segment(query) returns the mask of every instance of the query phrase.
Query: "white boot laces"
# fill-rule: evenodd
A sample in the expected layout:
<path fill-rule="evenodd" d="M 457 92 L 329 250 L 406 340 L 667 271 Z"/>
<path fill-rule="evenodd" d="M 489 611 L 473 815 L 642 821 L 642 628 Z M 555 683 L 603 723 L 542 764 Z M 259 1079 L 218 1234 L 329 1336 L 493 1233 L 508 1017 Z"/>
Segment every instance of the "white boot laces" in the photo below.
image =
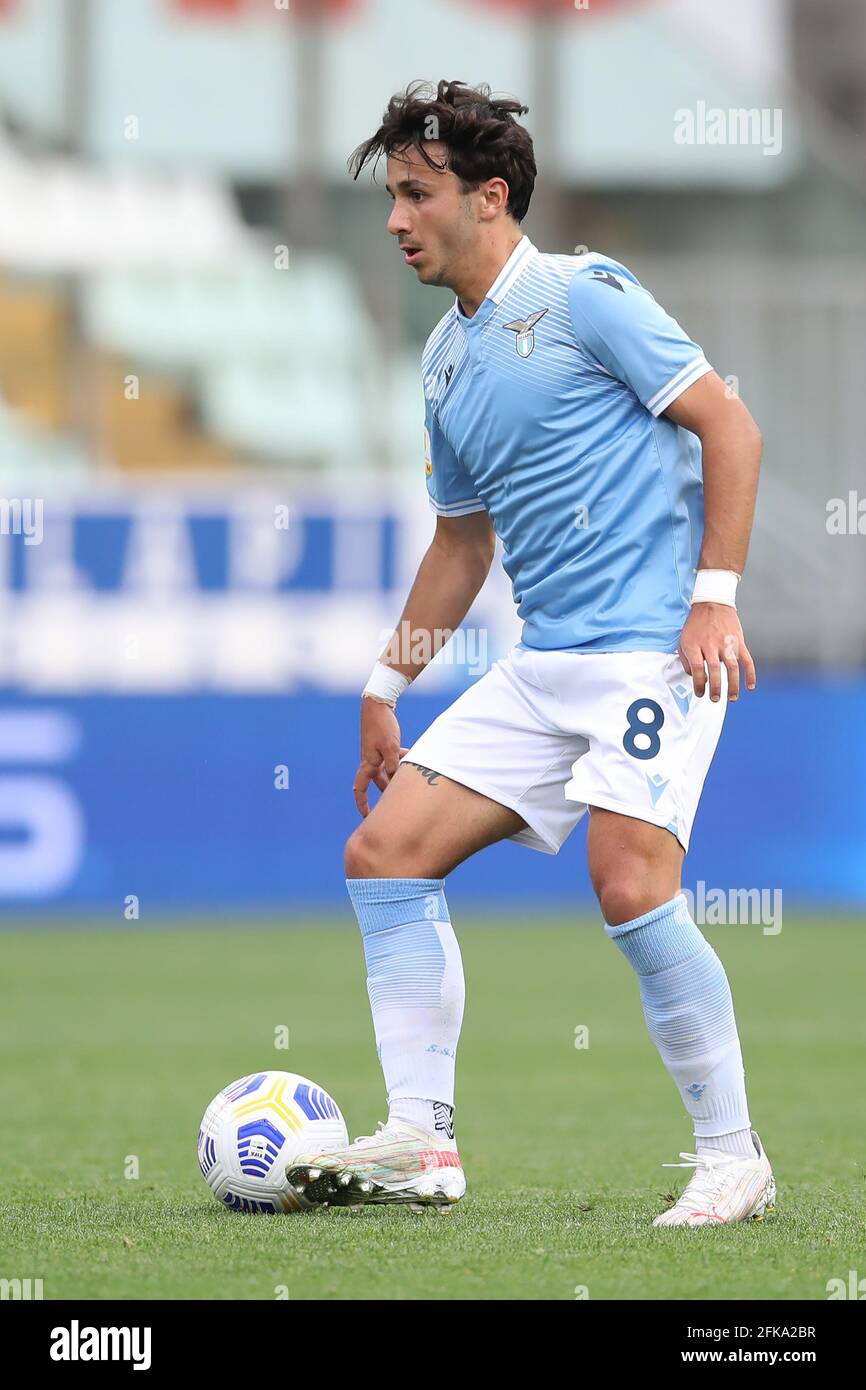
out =
<path fill-rule="evenodd" d="M 367 1146 L 390 1142 L 406 1137 L 399 1127 L 387 1122 L 379 1121 L 375 1135 L 359 1136 L 353 1141 L 353 1146 Z"/>
<path fill-rule="evenodd" d="M 738 1161 L 738 1156 L 721 1153 L 702 1154 L 681 1152 L 679 1157 L 686 1161 L 679 1163 L 664 1163 L 663 1167 L 695 1168 L 695 1172 L 678 1200 L 683 1201 L 687 1195 L 690 1202 L 696 1199 L 709 1202 L 715 1199 L 724 1185 L 724 1175 L 718 1170 L 725 1165 Z"/>

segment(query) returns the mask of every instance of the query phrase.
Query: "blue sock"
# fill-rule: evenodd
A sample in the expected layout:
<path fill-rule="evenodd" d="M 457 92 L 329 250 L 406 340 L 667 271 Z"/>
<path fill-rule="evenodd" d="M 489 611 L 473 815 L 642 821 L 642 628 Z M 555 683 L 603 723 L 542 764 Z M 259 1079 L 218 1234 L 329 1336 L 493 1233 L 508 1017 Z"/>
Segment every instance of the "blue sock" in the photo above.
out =
<path fill-rule="evenodd" d="M 456 1054 L 463 1014 L 465 992 L 461 953 L 451 925 L 442 879 L 346 879 L 362 935 L 368 974 L 367 982 L 378 1052 L 390 1103 L 412 1098 L 428 1102 L 429 1111 L 418 1109 L 417 1119 L 427 1112 L 431 1131 L 446 1125 L 453 1104 Z"/>
<path fill-rule="evenodd" d="M 720 960 L 690 917 L 686 897 L 682 894 L 630 922 L 604 928 L 638 975 L 641 999 L 648 1029 L 692 1119 L 699 1147 L 719 1147 L 718 1138 L 728 1151 L 754 1155 L 746 1095 L 743 1064 L 729 984 Z"/>

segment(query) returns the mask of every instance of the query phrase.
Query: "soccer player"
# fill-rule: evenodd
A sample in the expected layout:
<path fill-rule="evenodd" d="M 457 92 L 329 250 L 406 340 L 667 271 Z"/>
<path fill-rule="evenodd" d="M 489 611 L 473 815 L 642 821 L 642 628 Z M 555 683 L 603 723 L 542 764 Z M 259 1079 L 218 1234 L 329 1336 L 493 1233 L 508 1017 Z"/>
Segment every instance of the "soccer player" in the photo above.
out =
<path fill-rule="evenodd" d="M 757 680 L 734 604 L 753 519 L 761 449 L 759 428 L 680 326 L 622 264 L 602 254 L 542 254 L 520 230 L 537 177 L 532 140 L 516 118 L 529 108 L 457 82 L 440 81 L 436 90 L 417 83 L 391 99 L 378 130 L 351 156 L 355 177 L 373 157 L 387 156 L 388 228 L 420 282 L 454 290 L 456 300 L 432 332 L 424 350 L 426 482 L 437 525 L 392 640 L 374 668 L 361 702 L 361 761 L 353 788 L 362 820 L 345 847 L 347 885 L 363 938 L 375 1034 L 389 1101 L 388 1121 L 337 1154 L 304 1154 L 287 1172 L 309 1200 L 447 1204 L 462 1197 L 466 1184 L 453 1133 L 455 1063 L 464 1005 L 463 970 L 443 887 L 447 873 L 471 855 L 504 838 L 553 854 L 588 810 L 588 866 L 609 936 L 637 974 L 646 1025 L 694 1126 L 695 1152 L 680 1155 L 694 1171 L 680 1198 L 653 1223 L 688 1226 L 761 1218 L 775 1203 L 773 1172 L 749 1117 L 740 1044 L 726 971 L 689 914 L 680 876 L 700 793 L 721 731 L 726 705 Z M 394 704 L 424 665 L 400 647 L 399 636 L 457 630 L 489 573 L 497 535 L 523 626 L 522 640 L 441 714 L 411 748 L 402 750 Z M 370 812 L 369 783 L 383 794 Z"/>

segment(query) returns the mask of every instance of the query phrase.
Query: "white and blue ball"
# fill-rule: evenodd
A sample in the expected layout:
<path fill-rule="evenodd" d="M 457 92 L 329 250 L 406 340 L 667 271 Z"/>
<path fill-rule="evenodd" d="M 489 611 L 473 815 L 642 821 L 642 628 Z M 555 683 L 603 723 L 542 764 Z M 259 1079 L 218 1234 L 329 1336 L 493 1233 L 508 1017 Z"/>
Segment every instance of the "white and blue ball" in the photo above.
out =
<path fill-rule="evenodd" d="M 222 1090 L 207 1107 L 198 1134 L 198 1159 L 201 1170 L 214 1195 L 231 1210 L 266 1214 L 301 1210 L 302 1206 L 285 1176 L 287 1166 L 299 1153 L 322 1152 L 349 1144 L 346 1123 L 335 1101 L 322 1087 L 300 1075 L 279 1071 L 265 1071 L 240 1078 Z"/>

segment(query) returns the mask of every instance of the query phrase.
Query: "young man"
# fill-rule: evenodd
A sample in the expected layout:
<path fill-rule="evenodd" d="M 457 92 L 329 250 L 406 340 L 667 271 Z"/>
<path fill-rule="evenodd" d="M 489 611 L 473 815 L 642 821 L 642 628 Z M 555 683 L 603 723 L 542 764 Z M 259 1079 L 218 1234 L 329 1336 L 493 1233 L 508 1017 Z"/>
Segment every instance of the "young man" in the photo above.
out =
<path fill-rule="evenodd" d="M 726 702 L 756 682 L 734 603 L 752 523 L 761 449 L 760 433 L 745 406 L 727 390 L 696 345 L 622 264 L 600 254 L 542 255 L 520 231 L 537 175 L 531 138 L 515 119 L 528 108 L 443 80 L 435 92 L 419 83 L 391 99 L 379 130 L 351 157 L 356 176 L 373 156 L 387 155 L 390 231 L 420 281 L 453 289 L 457 300 L 429 337 L 423 356 L 427 486 L 437 525 L 395 633 L 362 693 L 361 762 L 353 788 L 363 820 L 345 847 L 347 884 L 363 937 L 376 1038 L 390 1105 L 388 1122 L 338 1153 L 302 1155 L 287 1173 L 309 1201 L 455 1202 L 466 1189 L 453 1131 L 455 1057 L 465 1001 L 461 960 L 442 881 L 463 859 L 504 838 L 553 854 L 589 809 L 588 860 L 608 933 L 636 972 L 647 1026 L 695 1127 L 696 1153 L 680 1155 L 695 1170 L 680 1199 L 653 1224 L 688 1226 L 761 1217 L 774 1206 L 774 1177 L 748 1113 L 741 1052 L 726 972 L 690 916 L 679 880 L 699 795 L 721 731 Z M 423 666 L 399 648 L 397 633 L 458 629 L 489 572 L 497 534 L 524 628 L 521 641 L 438 717 L 411 749 L 401 749 L 395 700 Z M 371 813 L 366 796 L 370 781 L 383 793 Z"/>

